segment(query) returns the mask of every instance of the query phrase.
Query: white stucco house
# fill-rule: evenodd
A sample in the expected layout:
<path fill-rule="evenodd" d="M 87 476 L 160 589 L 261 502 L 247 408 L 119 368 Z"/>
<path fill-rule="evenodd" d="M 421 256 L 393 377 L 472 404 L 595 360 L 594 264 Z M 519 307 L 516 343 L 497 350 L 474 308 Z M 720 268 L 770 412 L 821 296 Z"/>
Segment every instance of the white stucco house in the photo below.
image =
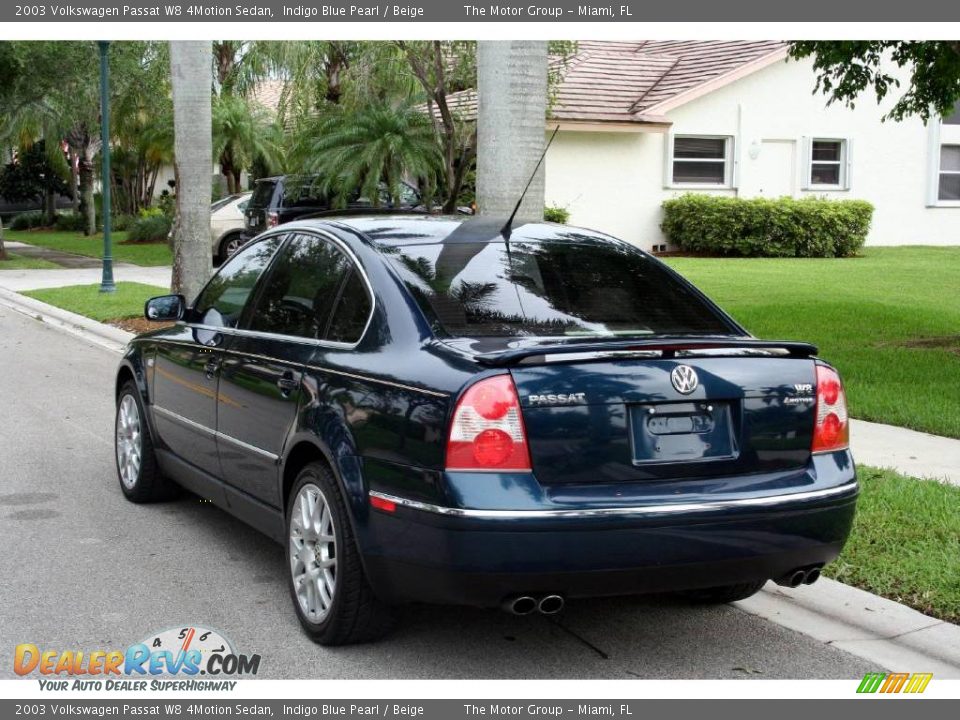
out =
<path fill-rule="evenodd" d="M 864 95 L 853 110 L 838 104 L 827 107 L 825 95 L 813 94 L 815 79 L 811 61 L 788 61 L 784 42 L 643 41 L 639 42 L 580 42 L 557 90 L 547 129 L 561 127 L 546 159 L 546 202 L 569 209 L 572 223 L 608 232 L 647 249 L 662 249 L 667 241 L 660 230 L 662 200 L 691 191 L 746 197 L 819 196 L 866 199 L 876 207 L 868 245 L 923 244 L 960 245 L 960 107 L 950 116 L 925 124 L 915 117 L 898 123 L 880 120 L 890 107 L 878 106 L 872 95 Z"/>

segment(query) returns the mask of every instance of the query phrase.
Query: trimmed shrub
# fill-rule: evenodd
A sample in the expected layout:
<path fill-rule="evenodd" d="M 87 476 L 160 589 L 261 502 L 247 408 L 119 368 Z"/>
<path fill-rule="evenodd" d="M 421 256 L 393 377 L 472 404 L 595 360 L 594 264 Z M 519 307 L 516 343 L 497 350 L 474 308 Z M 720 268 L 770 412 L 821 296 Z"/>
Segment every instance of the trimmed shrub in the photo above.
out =
<path fill-rule="evenodd" d="M 544 220 L 550 222 L 561 224 L 565 224 L 568 223 L 570 216 L 569 210 L 563 207 L 557 206 L 548 206 L 544 208 Z"/>
<path fill-rule="evenodd" d="M 26 230 L 45 226 L 45 213 L 41 210 L 34 210 L 20 213 L 14 216 L 11 221 L 9 227 L 13 230 Z"/>
<path fill-rule="evenodd" d="M 160 214 L 143 214 L 131 224 L 127 238 L 127 242 L 149 243 L 154 242 L 166 242 L 168 234 L 172 226 L 172 220 L 161 212 Z"/>
<path fill-rule="evenodd" d="M 111 226 L 114 231 L 124 231 L 129 229 L 135 221 L 135 217 L 131 215 L 121 214 L 113 217 L 111 221 Z"/>
<path fill-rule="evenodd" d="M 858 200 L 834 200 L 812 197 L 800 199 L 733 198 L 700 194 L 688 194 L 663 203 L 664 219 L 660 227 L 671 242 L 686 251 L 717 255 L 764 257 L 844 257 L 856 254 L 865 243 L 872 219 L 873 207 L 869 202 Z"/>
<path fill-rule="evenodd" d="M 57 214 L 55 222 L 55 228 L 60 231 L 83 232 L 86 227 L 86 218 L 79 212 L 71 211 Z"/>

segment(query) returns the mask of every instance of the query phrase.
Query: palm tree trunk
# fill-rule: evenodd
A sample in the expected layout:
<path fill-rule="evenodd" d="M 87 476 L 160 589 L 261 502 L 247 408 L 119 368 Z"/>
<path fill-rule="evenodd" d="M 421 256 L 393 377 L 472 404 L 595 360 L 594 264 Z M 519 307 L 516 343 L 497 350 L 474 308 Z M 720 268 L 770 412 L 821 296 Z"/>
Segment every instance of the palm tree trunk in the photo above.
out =
<path fill-rule="evenodd" d="M 94 172 L 92 159 L 87 157 L 87 152 L 80 157 L 79 177 L 80 197 L 80 208 L 85 217 L 84 235 L 91 236 L 96 234 L 96 213 L 94 201 Z"/>
<path fill-rule="evenodd" d="M 490 216 L 509 216 L 534 170 L 544 147 L 548 81 L 547 62 L 547 41 L 479 41 L 477 58 L 478 96 L 477 147 L 477 198 L 479 213 Z M 542 220 L 544 205 L 544 170 L 542 165 L 528 191 L 517 215 L 517 219 Z"/>
<path fill-rule="evenodd" d="M 211 100 L 212 47 L 209 41 L 170 42 L 170 54 L 175 134 L 175 161 L 177 172 L 177 211 L 174 234 L 174 254 L 172 290 L 184 294 L 190 303 L 194 300 L 210 275 L 212 268 L 211 248 L 209 238 L 210 224 L 211 171 L 213 166 Z"/>
<path fill-rule="evenodd" d="M 2 217 L 0 217 L 0 260 L 5 260 L 9 259 L 6 251 L 3 239 L 3 226 Z"/>

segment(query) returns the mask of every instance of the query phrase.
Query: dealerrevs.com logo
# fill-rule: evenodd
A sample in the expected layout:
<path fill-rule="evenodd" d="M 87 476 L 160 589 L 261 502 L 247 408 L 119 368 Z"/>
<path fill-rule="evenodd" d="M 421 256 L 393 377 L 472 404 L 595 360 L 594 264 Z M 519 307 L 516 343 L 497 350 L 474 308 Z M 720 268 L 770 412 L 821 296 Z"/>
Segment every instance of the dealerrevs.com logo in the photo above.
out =
<path fill-rule="evenodd" d="M 63 650 L 42 648 L 32 642 L 16 645 L 14 656 L 14 672 L 20 676 L 37 676 L 42 690 L 233 690 L 237 681 L 228 678 L 257 675 L 262 657 L 258 654 L 240 654 L 235 651 L 232 644 L 220 632 L 196 626 L 166 629 L 122 650 Z"/>

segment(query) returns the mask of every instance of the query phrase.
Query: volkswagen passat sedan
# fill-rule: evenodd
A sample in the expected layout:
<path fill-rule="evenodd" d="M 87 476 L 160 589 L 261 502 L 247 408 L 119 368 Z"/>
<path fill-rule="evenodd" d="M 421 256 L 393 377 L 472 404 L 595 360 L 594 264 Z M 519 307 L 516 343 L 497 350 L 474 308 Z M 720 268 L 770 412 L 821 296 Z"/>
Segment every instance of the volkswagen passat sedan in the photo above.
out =
<path fill-rule="evenodd" d="M 306 221 L 280 226 L 256 238 L 226 262 L 192 303 L 175 294 L 148 301 L 146 317 L 177 323 L 132 340 L 117 374 L 116 456 L 121 489 L 134 502 L 157 500 L 181 484 L 285 545 L 292 605 L 308 635 L 325 645 L 370 640 L 389 628 L 391 605 L 411 601 L 500 606 L 518 614 L 558 612 L 567 598 L 679 590 L 700 601 L 725 602 L 748 597 L 769 579 L 791 586 L 816 580 L 822 566 L 838 555 L 850 529 L 858 487 L 849 449 L 845 395 L 837 372 L 804 343 L 757 340 L 670 268 L 625 242 L 591 231 L 547 224 L 522 224 L 507 238 L 498 224 L 476 219 L 405 216 Z"/>

